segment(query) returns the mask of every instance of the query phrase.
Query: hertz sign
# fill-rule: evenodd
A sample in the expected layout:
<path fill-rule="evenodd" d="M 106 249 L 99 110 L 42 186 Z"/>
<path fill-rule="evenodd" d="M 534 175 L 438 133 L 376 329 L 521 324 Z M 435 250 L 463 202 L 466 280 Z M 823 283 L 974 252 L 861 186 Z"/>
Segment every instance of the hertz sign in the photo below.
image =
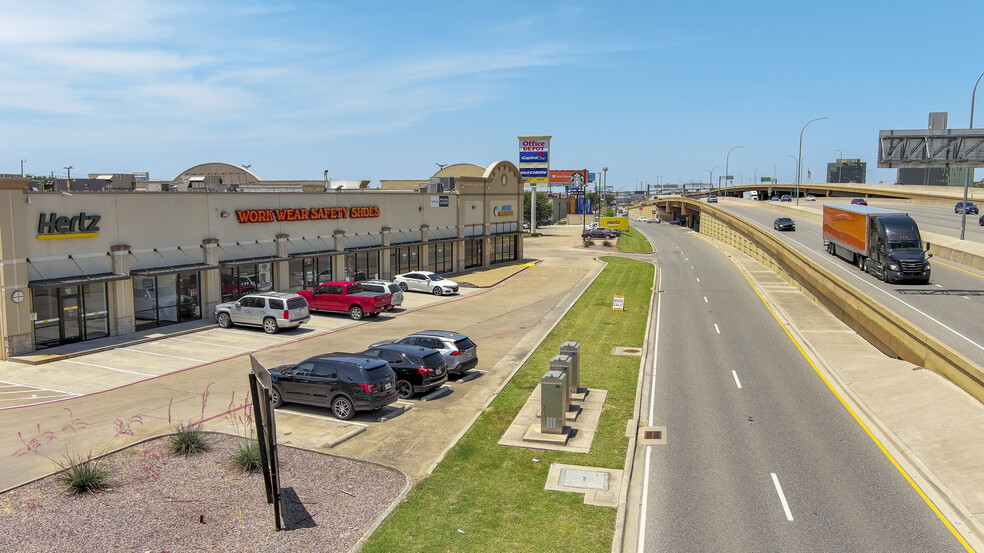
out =
<path fill-rule="evenodd" d="M 364 207 L 296 208 L 274 209 L 261 209 L 239 210 L 235 211 L 239 223 L 252 223 L 285 222 L 320 220 L 343 219 L 375 218 L 380 216 L 380 208 L 376 206 L 367 206 Z"/>

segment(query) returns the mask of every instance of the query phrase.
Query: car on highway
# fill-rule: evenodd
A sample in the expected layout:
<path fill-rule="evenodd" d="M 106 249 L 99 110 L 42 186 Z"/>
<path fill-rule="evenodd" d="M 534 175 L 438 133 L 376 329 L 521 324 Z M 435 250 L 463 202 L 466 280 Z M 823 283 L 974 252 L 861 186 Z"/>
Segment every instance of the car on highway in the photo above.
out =
<path fill-rule="evenodd" d="M 853 198 L 850 203 L 853 205 L 858 205 L 867 206 L 868 204 L 866 200 L 862 198 Z"/>
<path fill-rule="evenodd" d="M 785 194 L 780 197 L 779 201 L 782 202 L 791 202 L 792 200 L 791 195 L 787 194 Z"/>
<path fill-rule="evenodd" d="M 804 197 L 805 201 L 816 201 L 816 197 L 813 195 L 808 195 Z"/>
<path fill-rule="evenodd" d="M 791 218 L 785 217 L 781 217 L 774 220 L 774 229 L 780 231 L 788 230 L 791 231 L 795 231 L 795 222 Z"/>
<path fill-rule="evenodd" d="M 415 271 L 413 272 L 396 275 L 392 280 L 404 291 L 414 291 L 430 293 L 438 296 L 448 294 L 458 293 L 459 288 L 459 284 L 452 280 L 446 279 L 440 275 L 430 271 Z"/>
<path fill-rule="evenodd" d="M 298 403 L 329 408 L 334 416 L 341 420 L 351 419 L 357 411 L 368 411 L 381 408 L 397 400 L 396 374 L 386 361 L 376 358 L 344 353 L 330 353 L 312 357 L 298 363 L 278 366 L 270 370 L 272 398 L 275 408 L 285 403 Z"/>
<path fill-rule="evenodd" d="M 468 336 L 457 332 L 440 330 L 422 330 L 398 339 L 386 340 L 370 345 L 370 349 L 387 344 L 401 344 L 418 346 L 436 350 L 441 353 L 448 365 L 447 369 L 449 373 L 458 375 L 475 367 L 478 363 L 477 346 Z"/>
<path fill-rule="evenodd" d="M 649 221 L 649 219 L 645 217 L 640 217 L 636 220 L 641 223 L 645 223 Z"/>
<path fill-rule="evenodd" d="M 368 280 L 360 282 L 362 289 L 370 292 L 387 293 L 392 294 L 391 304 L 394 308 L 402 305 L 404 298 L 403 290 L 399 285 L 394 282 L 379 280 Z"/>
<path fill-rule="evenodd" d="M 247 295 L 234 302 L 220 303 L 214 307 L 214 317 L 218 325 L 222 328 L 231 328 L 234 324 L 239 325 L 260 326 L 267 334 L 273 334 L 284 328 L 295 328 L 311 320 L 309 304 L 301 295 L 295 293 L 275 292 L 267 292 Z"/>
<path fill-rule="evenodd" d="M 780 199 L 779 197 L 774 195 L 770 199 L 770 201 L 774 202 L 778 202 Z"/>
<path fill-rule="evenodd" d="M 718 199 L 716 195 L 711 194 L 706 198 L 707 203 L 717 203 Z"/>
<path fill-rule="evenodd" d="M 399 344 L 382 344 L 368 349 L 358 354 L 386 361 L 396 373 L 396 387 L 399 397 L 405 399 L 409 398 L 416 394 L 425 394 L 440 387 L 448 381 L 447 363 L 440 352 L 419 346 Z"/>
<path fill-rule="evenodd" d="M 968 214 L 978 214 L 979 210 L 978 206 L 971 202 L 957 202 L 954 208 L 954 213 L 960 213 L 964 212 Z"/>
<path fill-rule="evenodd" d="M 984 226 L 984 215 L 982 215 L 979 219 L 979 224 L 980 226 Z"/>

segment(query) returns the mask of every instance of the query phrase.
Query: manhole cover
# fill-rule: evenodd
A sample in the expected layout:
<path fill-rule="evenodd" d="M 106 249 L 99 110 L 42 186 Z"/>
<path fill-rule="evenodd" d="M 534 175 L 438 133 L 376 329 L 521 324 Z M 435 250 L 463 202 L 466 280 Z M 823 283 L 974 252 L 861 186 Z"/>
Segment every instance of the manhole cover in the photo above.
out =
<path fill-rule="evenodd" d="M 641 356 L 642 352 L 641 348 L 635 347 L 626 347 L 618 346 L 613 349 L 612 353 L 615 355 Z"/>
<path fill-rule="evenodd" d="M 605 472 L 600 472 L 575 469 L 562 469 L 560 477 L 560 484 L 567 487 L 600 490 L 607 490 L 609 474 Z"/>

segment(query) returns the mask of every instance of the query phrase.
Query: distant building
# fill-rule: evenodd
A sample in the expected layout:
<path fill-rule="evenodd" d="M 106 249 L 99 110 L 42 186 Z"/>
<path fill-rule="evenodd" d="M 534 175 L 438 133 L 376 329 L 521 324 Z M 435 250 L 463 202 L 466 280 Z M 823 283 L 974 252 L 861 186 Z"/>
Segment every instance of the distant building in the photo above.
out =
<path fill-rule="evenodd" d="M 973 170 L 965 168 L 935 168 L 902 168 L 898 169 L 897 184 L 912 185 L 939 186 L 955 186 L 960 187 L 964 186 L 967 172 Z"/>
<path fill-rule="evenodd" d="M 827 163 L 827 183 L 862 183 L 866 181 L 866 163 L 856 158 L 848 158 L 846 159 L 839 159 L 834 163 Z"/>

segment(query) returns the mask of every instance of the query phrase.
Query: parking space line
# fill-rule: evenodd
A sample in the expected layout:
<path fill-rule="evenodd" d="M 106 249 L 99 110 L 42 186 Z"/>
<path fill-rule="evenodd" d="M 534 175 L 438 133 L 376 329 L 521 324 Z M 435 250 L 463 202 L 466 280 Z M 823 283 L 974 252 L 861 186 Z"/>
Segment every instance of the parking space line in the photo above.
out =
<path fill-rule="evenodd" d="M 297 339 L 277 336 L 266 334 L 254 333 L 250 333 L 243 331 L 232 329 L 218 329 L 222 332 L 234 333 L 241 336 L 252 335 L 279 341 L 288 342 L 297 341 Z"/>
<path fill-rule="evenodd" d="M 117 348 L 127 351 L 170 358 L 190 361 L 202 363 L 209 363 L 209 361 L 197 359 L 178 356 L 174 356 L 165 354 L 158 353 L 132 349 L 133 348 Z"/>
<path fill-rule="evenodd" d="M 24 405 L 37 405 L 62 400 L 60 399 L 68 398 L 79 397 L 79 394 L 63 393 L 52 395 L 47 395 L 40 397 L 33 393 L 31 397 L 22 396 L 5 399 L 0 399 L 0 403 L 7 402 L 23 402 L 26 400 L 45 400 L 43 401 L 32 401 L 31 403 Z"/>
<path fill-rule="evenodd" d="M 71 360 L 65 360 L 65 362 L 75 364 L 100 368 L 112 371 L 119 372 L 141 376 L 145 376 L 150 377 L 156 375 L 122 369 L 95 364 Z"/>
<path fill-rule="evenodd" d="M 0 381 L 4 384 L 8 384 L 9 386 L 14 387 L 14 386 L 27 388 L 35 390 L 42 390 L 58 392 L 58 393 L 75 396 L 80 395 L 70 392 L 49 388 L 45 388 L 31 385 L 27 384 L 20 384 L 4 381 Z"/>
<path fill-rule="evenodd" d="M 416 403 L 414 402 L 409 402 L 401 400 L 399 400 L 394 402 L 394 403 L 401 404 L 409 405 L 413 405 Z"/>
<path fill-rule="evenodd" d="M 360 423 L 340 420 L 336 418 L 332 417 L 313 415 L 294 411 L 280 410 L 278 411 L 299 416 L 312 418 L 345 424 L 364 427 L 368 427 L 369 425 L 364 423 Z"/>
<path fill-rule="evenodd" d="M 168 340 L 191 343 L 206 345 L 213 347 L 225 348 L 242 350 L 249 351 L 256 351 L 256 348 L 248 348 L 233 346 L 218 344 L 207 342 L 194 340 L 190 340 L 181 338 L 172 338 Z"/>

